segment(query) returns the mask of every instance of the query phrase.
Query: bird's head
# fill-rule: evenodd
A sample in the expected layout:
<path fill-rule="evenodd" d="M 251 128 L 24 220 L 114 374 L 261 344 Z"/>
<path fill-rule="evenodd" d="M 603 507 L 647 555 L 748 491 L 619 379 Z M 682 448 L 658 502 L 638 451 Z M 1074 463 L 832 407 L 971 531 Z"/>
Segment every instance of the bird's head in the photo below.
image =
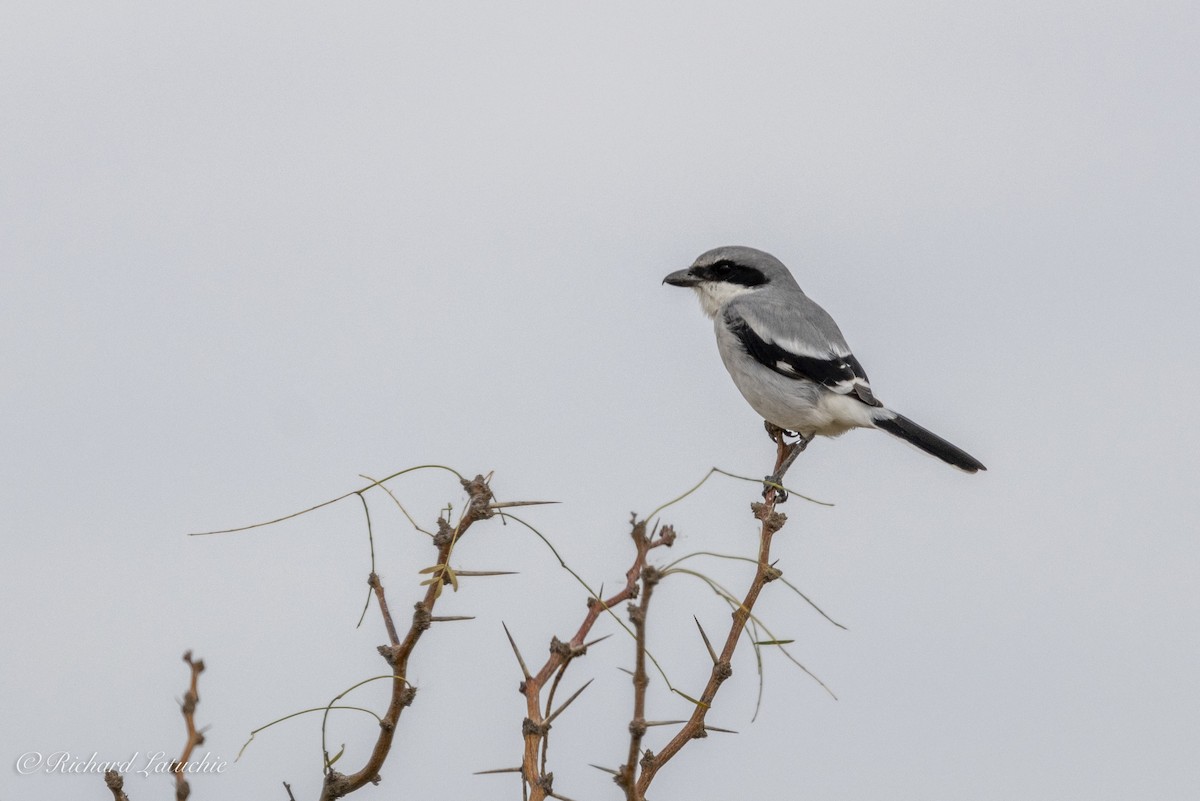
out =
<path fill-rule="evenodd" d="M 705 252 L 688 268 L 674 272 L 664 278 L 663 283 L 681 287 L 694 288 L 708 317 L 714 317 L 723 306 L 734 298 L 747 293 L 761 291 L 773 286 L 787 286 L 794 289 L 799 289 L 787 268 L 774 256 L 753 248 L 742 246 L 725 246 Z"/>

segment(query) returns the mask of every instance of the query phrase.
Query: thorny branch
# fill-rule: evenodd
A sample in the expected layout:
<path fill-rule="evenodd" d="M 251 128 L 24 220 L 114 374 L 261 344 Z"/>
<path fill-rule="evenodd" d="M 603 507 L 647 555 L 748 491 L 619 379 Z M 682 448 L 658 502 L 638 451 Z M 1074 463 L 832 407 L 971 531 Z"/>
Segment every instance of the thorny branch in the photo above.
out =
<path fill-rule="evenodd" d="M 647 565 L 643 569 L 641 577 L 641 600 L 639 605 L 630 604 L 629 613 L 635 631 L 636 645 L 635 669 L 633 675 L 634 697 L 634 708 L 633 717 L 629 725 L 630 743 L 627 761 L 618 771 L 614 780 L 626 790 L 627 798 L 632 798 L 633 787 L 642 741 L 647 729 L 647 722 L 645 718 L 645 701 L 649 680 L 646 668 L 646 623 L 649 604 L 654 588 L 661 578 L 657 568 Z"/>
<path fill-rule="evenodd" d="M 491 503 L 493 496 L 485 478 L 478 475 L 473 480 L 461 479 L 470 499 L 456 527 L 451 528 L 445 520 L 439 520 L 439 530 L 432 540 L 438 551 L 437 570 L 428 582 L 424 598 L 416 603 L 410 627 L 401 641 L 387 605 L 384 589 L 377 575 L 370 575 L 369 583 L 375 595 L 388 632 L 390 644 L 378 649 L 393 671 L 392 696 L 387 710 L 380 722 L 380 731 L 375 745 L 365 765 L 354 773 L 347 775 L 334 770 L 326 757 L 325 778 L 320 801 L 334 801 L 368 784 L 380 782 L 379 772 L 389 753 L 402 711 L 413 702 L 417 691 L 405 679 L 409 659 L 420 637 L 433 623 L 432 613 L 445 584 L 451 584 L 456 580 L 449 566 L 450 555 L 457 543 L 475 521 L 491 518 L 496 513 Z"/>
<path fill-rule="evenodd" d="M 587 602 L 587 612 L 581 625 L 573 637 L 565 643 L 555 638 L 551 642 L 549 658 L 536 674 L 526 676 L 519 689 L 526 698 L 527 715 L 522 726 L 524 745 L 521 772 L 530 801 L 559 797 L 553 791 L 553 773 L 545 771 L 545 751 L 548 746 L 553 688 L 550 699 L 543 706 L 541 695 L 548 682 L 554 679 L 554 688 L 573 659 L 586 654 L 588 634 L 602 614 L 616 605 L 638 597 L 648 552 L 655 548 L 673 544 L 676 534 L 670 526 L 648 534 L 646 521 L 633 519 L 631 534 L 636 550 L 635 560 L 627 572 L 625 586 L 607 598 L 590 597 Z"/>
<path fill-rule="evenodd" d="M 185 777 L 185 770 L 194 748 L 204 743 L 204 732 L 196 728 L 194 717 L 195 710 L 199 701 L 198 688 L 198 678 L 205 668 L 203 660 L 194 660 L 190 649 L 182 657 L 184 662 L 188 664 L 191 672 L 189 687 L 181 703 L 181 709 L 185 722 L 187 737 L 180 759 L 171 765 L 171 770 L 174 775 L 177 801 L 186 801 L 190 794 L 190 786 Z"/>
<path fill-rule="evenodd" d="M 770 547 L 773 536 L 786 523 L 786 516 L 775 511 L 775 507 L 782 498 L 781 491 L 771 487 L 765 494 L 763 502 L 751 504 L 755 517 L 761 521 L 760 541 L 756 573 L 739 607 L 734 610 L 731 625 L 722 650 L 713 664 L 709 678 L 689 719 L 661 751 L 655 754 L 647 750 L 640 761 L 641 772 L 634 783 L 627 788 L 627 798 L 633 801 L 644 801 L 647 789 L 661 768 L 689 742 L 707 736 L 705 720 L 713 701 L 723 682 L 732 675 L 732 657 L 763 587 L 781 576 L 781 572 L 770 563 Z M 777 472 L 787 454 L 787 448 L 781 435 L 777 440 L 779 446 L 776 464 Z"/>
<path fill-rule="evenodd" d="M 709 678 L 689 719 L 658 754 L 646 753 L 641 762 L 642 771 L 629 798 L 638 801 L 643 801 L 647 789 L 661 767 L 678 753 L 690 740 L 706 737 L 705 720 L 721 684 L 732 675 L 732 657 L 760 593 L 765 584 L 779 577 L 781 572 L 770 564 L 770 546 L 772 537 L 784 524 L 786 516 L 774 511 L 775 499 L 769 497 L 766 502 L 752 504 L 754 513 L 762 522 L 758 563 L 755 576 L 741 604 L 733 613 L 733 619 L 722 650 L 713 665 Z"/>
<path fill-rule="evenodd" d="M 671 527 L 664 527 L 661 535 L 647 534 L 645 521 L 633 520 L 632 536 L 636 551 L 635 561 L 626 574 L 625 586 L 607 599 L 588 598 L 588 613 L 575 636 L 567 644 L 553 638 L 548 661 L 535 676 L 528 672 L 516 646 L 512 643 L 525 678 L 519 687 L 526 698 L 527 714 L 523 724 L 524 750 L 521 771 L 528 801 L 563 797 L 553 789 L 553 774 L 546 770 L 546 752 L 551 721 L 550 706 L 554 691 L 571 661 L 586 652 L 585 639 L 601 613 L 622 602 L 630 601 L 629 612 L 636 642 L 636 662 L 633 674 L 634 696 L 633 716 L 629 725 L 630 741 L 627 759 L 613 774 L 614 781 L 625 791 L 627 801 L 645 801 L 646 792 L 659 770 L 691 740 L 707 737 L 706 716 L 723 682 L 732 675 L 732 658 L 764 586 L 782 575 L 769 561 L 772 536 L 786 523 L 786 517 L 774 509 L 786 497 L 780 487 L 768 486 L 763 502 L 751 504 L 753 513 L 761 523 L 760 540 L 755 575 L 740 605 L 735 610 L 722 650 L 718 656 L 701 628 L 701 634 L 713 660 L 711 674 L 689 718 L 659 753 L 641 749 L 649 723 L 645 717 L 646 692 L 649 682 L 647 671 L 646 619 L 653 590 L 664 574 L 647 563 L 647 555 L 653 548 L 674 543 L 675 533 Z M 778 435 L 776 467 L 777 472 L 792 448 Z M 541 705 L 541 690 L 553 676 L 549 701 Z"/>
<path fill-rule="evenodd" d="M 786 497 L 780 488 L 771 486 L 764 495 L 764 502 L 751 504 L 755 515 L 762 523 L 756 575 L 737 609 L 719 657 L 700 629 L 713 660 L 712 672 L 689 719 L 658 754 L 641 748 L 648 727 L 680 722 L 649 722 L 644 718 L 648 683 L 646 617 L 654 587 L 665 574 L 646 563 L 650 550 L 673 544 L 676 534 L 670 525 L 647 533 L 647 521 L 633 518 L 631 534 L 637 555 L 625 576 L 624 586 L 606 598 L 601 591 L 588 598 L 586 616 L 575 634 L 566 642 L 552 638 L 549 658 L 536 673 L 531 673 L 509 635 L 524 677 L 519 689 L 526 698 L 527 712 L 522 729 L 524 744 L 521 767 L 488 772 L 521 772 L 526 799 L 566 798 L 553 790 L 553 774 L 545 770 L 551 724 L 589 685 L 578 688 L 562 706 L 552 710 L 555 693 L 570 663 L 598 640 L 586 641 L 598 618 L 627 601 L 636 643 L 633 717 L 629 726 L 630 742 L 627 760 L 612 774 L 630 801 L 645 801 L 645 792 L 661 768 L 691 740 L 707 736 L 706 716 L 722 683 L 732 675 L 732 657 L 763 586 L 781 575 L 770 563 L 771 538 L 787 521 L 774 507 Z M 335 771 L 329 754 L 325 753 L 325 776 L 320 801 L 335 801 L 370 783 L 380 783 L 379 771 L 388 757 L 401 713 L 415 700 L 416 690 L 406 679 L 408 662 L 423 633 L 435 622 L 468 618 L 432 615 L 445 584 L 457 587 L 457 576 L 500 574 L 494 571 L 469 573 L 450 569 L 450 557 L 458 541 L 476 521 L 493 517 L 502 507 L 527 503 L 495 503 L 487 478 L 478 475 L 472 480 L 459 477 L 469 499 L 456 527 L 441 519 L 432 541 L 438 552 L 437 564 L 421 572 L 431 573 L 423 599 L 415 604 L 411 624 L 401 639 L 389 609 L 384 588 L 377 574 L 371 572 L 368 582 L 384 621 L 390 643 L 378 649 L 391 668 L 392 692 L 387 712 L 379 719 L 380 733 L 363 768 L 349 775 Z M 182 772 L 194 748 L 204 742 L 203 732 L 194 728 L 194 710 L 198 701 L 197 680 L 205 665 L 187 653 L 184 658 L 192 669 L 191 686 L 182 704 L 189 737 L 182 756 L 172 767 L 177 779 L 176 801 L 186 801 L 190 790 Z M 104 777 L 116 801 L 128 801 L 120 775 L 112 771 Z M 776 471 L 789 449 L 780 438 Z M 549 693 L 543 703 L 543 692 L 549 683 Z"/>
<path fill-rule="evenodd" d="M 180 704 L 181 711 L 185 721 L 187 736 L 180 759 L 170 764 L 170 771 L 174 777 L 176 788 L 175 794 L 177 801 L 186 801 L 190 794 L 190 786 L 185 777 L 187 764 L 195 748 L 204 743 L 204 732 L 195 726 L 195 711 L 199 702 L 198 685 L 199 675 L 206 669 L 203 660 L 194 659 L 190 650 L 184 653 L 182 659 L 190 667 L 190 677 L 189 686 Z M 130 801 L 123 789 L 124 779 L 117 770 L 108 770 L 104 775 L 106 785 L 113 795 L 115 801 Z"/>

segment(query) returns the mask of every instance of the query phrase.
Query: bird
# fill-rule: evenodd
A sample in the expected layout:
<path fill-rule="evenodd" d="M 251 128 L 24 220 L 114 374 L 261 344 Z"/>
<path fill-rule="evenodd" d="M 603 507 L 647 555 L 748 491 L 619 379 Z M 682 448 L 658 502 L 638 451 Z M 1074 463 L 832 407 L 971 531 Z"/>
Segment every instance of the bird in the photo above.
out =
<path fill-rule="evenodd" d="M 970 474 L 987 469 L 978 459 L 883 404 L 874 393 L 866 373 L 831 316 L 804 293 L 787 267 L 772 254 L 747 246 L 723 246 L 702 253 L 689 268 L 667 274 L 662 283 L 695 290 L 705 314 L 713 320 L 719 354 L 737 389 L 765 422 L 769 435 L 784 448 L 779 468 L 764 480 L 783 492 L 780 481 L 797 456 L 817 435 L 835 437 L 855 428 L 879 428 Z M 784 433 L 799 437 L 785 446 Z"/>

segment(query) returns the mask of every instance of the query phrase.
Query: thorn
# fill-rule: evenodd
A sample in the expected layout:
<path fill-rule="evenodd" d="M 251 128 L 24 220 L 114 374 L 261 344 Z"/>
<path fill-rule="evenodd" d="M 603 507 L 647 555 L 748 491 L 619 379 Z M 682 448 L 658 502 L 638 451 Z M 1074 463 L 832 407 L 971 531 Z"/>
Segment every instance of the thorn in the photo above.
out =
<path fill-rule="evenodd" d="M 522 771 L 522 767 L 513 767 L 515 768 L 492 769 L 490 770 L 477 771 L 472 775 L 502 774 L 503 773 L 518 773 Z"/>
<path fill-rule="evenodd" d="M 533 678 L 527 667 L 511 634 L 506 625 L 502 621 L 502 625 L 522 671 L 523 675 L 526 680 Z"/>
<path fill-rule="evenodd" d="M 587 689 L 594 680 L 593 678 L 583 685 L 573 694 L 556 710 L 544 721 L 544 725 L 549 726 L 557 716 L 563 712 L 583 691 Z"/>
<path fill-rule="evenodd" d="M 588 642 L 584 643 L 583 648 L 589 648 L 593 645 L 597 644 L 607 639 L 614 635 L 610 634 L 602 636 Z"/>
<path fill-rule="evenodd" d="M 717 664 L 719 660 L 710 642 L 697 617 L 694 615 L 694 619 L 709 653 L 713 663 Z"/>
<path fill-rule="evenodd" d="M 490 504 L 488 508 L 493 509 L 497 509 L 519 507 L 537 505 L 544 505 L 557 504 L 562 503 L 557 501 L 511 501 Z"/>
<path fill-rule="evenodd" d="M 729 729 L 721 728 L 709 725 L 705 725 L 704 729 L 707 731 L 719 732 L 724 733 L 736 734 L 739 732 Z"/>
<path fill-rule="evenodd" d="M 512 575 L 516 575 L 518 571 L 483 571 L 457 570 L 455 572 L 458 577 L 476 577 L 491 576 Z"/>
<path fill-rule="evenodd" d="M 686 723 L 684 720 L 668 720 L 664 721 L 646 721 L 645 725 L 649 727 L 671 725 L 676 725 Z"/>
<path fill-rule="evenodd" d="M 573 799 L 554 792 L 550 792 L 552 793 L 548 793 L 548 797 L 555 799 L 559 801 L 573 801 Z"/>
<path fill-rule="evenodd" d="M 430 622 L 448 622 L 468 620 L 474 620 L 475 616 L 433 616 L 429 618 Z"/>
<path fill-rule="evenodd" d="M 612 775 L 617 775 L 617 771 L 612 769 L 607 768 L 596 764 L 589 763 L 589 766 Z"/>
<path fill-rule="evenodd" d="M 633 677 L 634 673 L 634 672 L 628 669 L 622 667 L 618 667 L 617 669 Z"/>

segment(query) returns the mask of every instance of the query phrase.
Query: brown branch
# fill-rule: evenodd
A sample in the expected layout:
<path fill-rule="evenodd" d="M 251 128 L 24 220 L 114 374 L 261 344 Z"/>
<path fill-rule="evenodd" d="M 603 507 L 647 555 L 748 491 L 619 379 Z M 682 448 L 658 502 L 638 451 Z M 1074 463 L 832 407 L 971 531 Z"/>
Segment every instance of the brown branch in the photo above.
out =
<path fill-rule="evenodd" d="M 184 801 L 190 796 L 190 786 L 186 779 L 187 764 L 195 748 L 204 743 L 204 733 L 196 728 L 194 714 L 199 701 L 198 688 L 198 678 L 205 668 L 203 660 L 193 660 L 192 653 L 189 649 L 182 658 L 189 666 L 191 673 L 189 686 L 181 703 L 181 711 L 185 721 L 187 737 L 181 756 L 171 767 L 176 786 L 175 794 L 177 801 Z"/>
<path fill-rule="evenodd" d="M 104 777 L 106 785 L 113 795 L 114 801 L 130 801 L 128 796 L 123 790 L 123 778 L 119 772 L 115 770 L 110 770 L 105 772 Z"/>
<path fill-rule="evenodd" d="M 568 653 L 564 661 L 555 673 L 545 705 L 545 715 L 549 716 L 558 687 L 573 657 Z M 541 748 L 540 767 L 541 772 L 545 773 L 548 756 L 549 732 L 542 738 Z M 555 636 L 551 643 L 551 650 L 564 647 L 562 643 Z"/>
<path fill-rule="evenodd" d="M 740 605 L 732 614 L 732 623 L 721 652 L 713 664 L 709 678 L 689 719 L 658 754 L 647 752 L 641 761 L 641 772 L 627 797 L 633 801 L 644 801 L 647 789 L 661 768 L 669 761 L 690 741 L 708 736 L 705 721 L 713 701 L 723 682 L 732 675 L 732 657 L 761 591 L 767 583 L 780 577 L 782 573 L 770 564 L 770 549 L 772 537 L 786 523 L 786 516 L 774 510 L 781 497 L 779 490 L 772 488 L 767 491 L 763 503 L 752 503 L 754 516 L 761 521 L 760 542 L 756 573 Z M 781 434 L 777 439 L 778 446 L 776 467 L 777 471 L 788 452 Z"/>
<path fill-rule="evenodd" d="M 539 750 L 544 754 L 549 730 L 549 709 L 542 711 L 541 693 L 547 682 L 555 675 L 555 686 L 571 661 L 585 654 L 587 649 L 586 638 L 601 615 L 614 606 L 637 597 L 648 551 L 661 546 L 671 546 L 676 536 L 671 526 L 665 527 L 659 535 L 647 534 L 645 521 L 638 521 L 634 518 L 630 535 L 635 543 L 636 558 L 626 573 L 625 586 L 607 598 L 589 597 L 587 601 L 587 612 L 581 625 L 573 637 L 565 643 L 556 638 L 552 640 L 549 659 L 536 674 L 522 681 L 520 689 L 527 701 L 527 715 L 522 726 L 524 749 L 522 761 L 522 773 L 529 801 L 543 801 L 556 796 L 553 790 L 553 774 L 546 771 L 544 762 L 539 763 Z"/>
<path fill-rule="evenodd" d="M 453 548 L 474 522 L 492 517 L 496 513 L 491 505 L 493 496 L 485 478 L 478 475 L 472 480 L 463 479 L 462 483 L 469 496 L 467 506 L 457 526 L 452 529 L 444 520 L 439 521 L 439 529 L 433 540 L 437 553 L 437 564 L 440 569 L 429 582 L 423 599 L 415 604 L 412 622 L 404 638 L 400 639 L 389 612 L 382 584 L 374 574 L 369 582 L 378 602 L 388 630 L 390 645 L 380 647 L 380 652 L 393 670 L 392 693 L 388 708 L 380 722 L 380 731 L 375 745 L 365 765 L 355 773 L 347 775 L 337 772 L 328 763 L 320 801 L 334 801 L 368 784 L 380 782 L 379 771 L 389 754 L 399 719 L 404 709 L 413 702 L 417 691 L 406 680 L 408 662 L 421 636 L 432 624 L 432 613 L 445 585 L 454 582 L 454 575 L 448 567 Z"/>
<path fill-rule="evenodd" d="M 634 707 L 633 716 L 629 725 L 630 743 L 627 761 L 618 771 L 614 781 L 625 789 L 627 799 L 634 799 L 636 773 L 642 742 L 648 726 L 645 716 L 645 701 L 649 680 L 646 668 L 646 626 L 649 603 L 655 586 L 661 578 L 658 572 L 653 566 L 644 566 L 641 577 L 641 600 L 639 605 L 630 604 L 629 615 L 635 631 L 636 645 L 635 669 L 632 680 L 634 688 Z"/>
<path fill-rule="evenodd" d="M 377 600 L 389 639 L 390 644 L 394 647 L 399 645 L 399 637 L 386 601 L 385 590 L 378 575 L 372 571 L 368 578 L 369 587 L 373 590 Z"/>

